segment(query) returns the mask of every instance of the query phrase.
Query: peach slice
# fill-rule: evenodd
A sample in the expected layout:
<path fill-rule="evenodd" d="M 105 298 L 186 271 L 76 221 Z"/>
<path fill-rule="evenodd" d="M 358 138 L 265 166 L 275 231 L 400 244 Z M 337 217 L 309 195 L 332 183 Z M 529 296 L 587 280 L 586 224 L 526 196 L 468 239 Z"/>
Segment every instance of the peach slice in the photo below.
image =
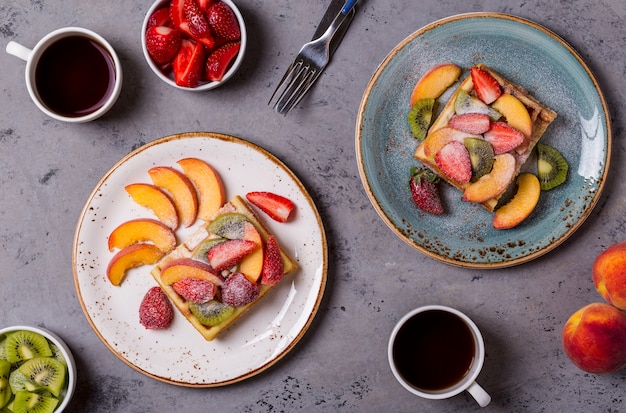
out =
<path fill-rule="evenodd" d="M 185 278 L 195 278 L 211 282 L 220 287 L 223 285 L 223 278 L 217 274 L 215 270 L 207 264 L 190 258 L 180 258 L 170 262 L 161 269 L 161 281 L 166 285 L 171 285 Z"/>
<path fill-rule="evenodd" d="M 199 159 L 193 158 L 185 158 L 177 162 L 183 170 L 185 175 L 193 182 L 198 194 L 198 210 L 197 217 L 205 221 L 209 221 L 210 219 L 226 201 L 224 186 L 220 176 L 214 168 L 207 163 Z"/>
<path fill-rule="evenodd" d="M 466 137 L 472 137 L 477 138 L 478 136 L 449 127 L 444 127 L 439 129 L 438 129 L 432 133 L 423 141 L 422 146 L 423 152 L 425 156 L 434 159 L 435 155 L 445 146 L 452 141 L 458 141 L 462 143 Z"/>
<path fill-rule="evenodd" d="M 244 232 L 243 239 L 252 241 L 257 244 L 257 248 L 245 257 L 242 260 L 239 265 L 239 271 L 243 273 L 250 281 L 257 282 L 261 275 L 264 257 L 263 241 L 260 234 L 254 225 L 249 222 L 244 222 Z"/>
<path fill-rule="evenodd" d="M 494 163 L 491 172 L 483 176 L 477 181 L 468 185 L 465 189 L 462 200 L 470 202 L 483 203 L 499 196 L 506 190 L 514 177 L 516 169 L 516 162 L 514 156 L 508 153 L 495 155 Z"/>
<path fill-rule="evenodd" d="M 410 105 L 412 108 L 419 99 L 430 98 L 436 99 L 458 79 L 461 73 L 461 68 L 454 63 L 446 62 L 434 66 L 427 70 L 417 82 L 410 96 Z"/>
<path fill-rule="evenodd" d="M 136 183 L 125 186 L 125 189 L 134 201 L 138 204 L 152 210 L 158 219 L 173 230 L 178 229 L 178 217 L 176 208 L 171 198 L 165 192 L 155 185 L 144 183 Z"/>
<path fill-rule="evenodd" d="M 536 206 L 540 196 L 540 184 L 538 179 L 533 173 L 523 173 L 518 176 L 517 181 L 518 188 L 513 198 L 506 204 L 496 210 L 493 221 L 493 227 L 497 229 L 508 229 L 516 226 L 529 216 Z"/>
<path fill-rule="evenodd" d="M 165 255 L 163 251 L 154 245 L 150 244 L 138 243 L 124 248 L 119 251 L 113 256 L 108 265 L 106 270 L 106 274 L 111 283 L 115 286 L 119 286 L 123 280 L 128 270 L 143 265 L 154 264 Z"/>
<path fill-rule="evenodd" d="M 162 251 L 166 254 L 176 247 L 176 237 L 174 232 L 171 228 L 159 221 L 147 218 L 140 218 L 127 221 L 121 224 L 113 230 L 108 239 L 108 247 L 110 252 L 117 248 L 122 249 L 128 246 L 141 242 L 150 241 Z"/>
<path fill-rule="evenodd" d="M 492 103 L 491 107 L 501 113 L 506 118 L 506 122 L 512 127 L 522 132 L 528 140 L 532 134 L 532 121 L 528 111 L 524 104 L 514 96 L 506 93 L 500 96 L 497 100 Z"/>
<path fill-rule="evenodd" d="M 173 202 L 176 207 L 179 216 L 179 220 L 182 225 L 189 227 L 194 223 L 197 216 L 198 206 L 198 201 L 196 191 L 191 181 L 182 173 L 170 167 L 164 166 L 158 166 L 150 169 L 148 173 L 154 185 L 164 189 L 171 194 Z"/>

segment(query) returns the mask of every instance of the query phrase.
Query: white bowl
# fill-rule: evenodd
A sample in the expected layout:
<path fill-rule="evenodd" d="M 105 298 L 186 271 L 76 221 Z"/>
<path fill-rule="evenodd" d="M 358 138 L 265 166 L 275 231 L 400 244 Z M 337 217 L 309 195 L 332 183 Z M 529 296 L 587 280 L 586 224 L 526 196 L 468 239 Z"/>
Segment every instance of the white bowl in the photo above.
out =
<path fill-rule="evenodd" d="M 75 390 L 77 373 L 76 364 L 72 354 L 69 348 L 61 338 L 52 332 L 42 328 L 29 326 L 13 326 L 0 329 L 0 339 L 2 338 L 10 333 L 21 330 L 25 330 L 37 333 L 45 337 L 59 348 L 67 363 L 68 369 L 68 376 L 66 382 L 65 392 L 61 393 L 63 398 L 55 410 L 54 413 L 60 413 L 64 411 L 71 400 Z"/>
<path fill-rule="evenodd" d="M 197 86 L 192 88 L 188 87 L 180 86 L 176 84 L 172 74 L 168 75 L 162 72 L 160 68 L 154 62 L 148 53 L 146 45 L 146 39 L 145 35 L 150 17 L 155 11 L 169 4 L 172 0 L 157 0 L 152 5 L 147 12 L 142 25 L 141 38 L 142 49 L 145 58 L 152 71 L 167 84 L 181 90 L 194 91 L 204 91 L 216 88 L 224 83 L 232 77 L 240 67 L 244 57 L 247 43 L 247 32 L 244 20 L 237 6 L 230 0 L 220 0 L 229 6 L 232 10 L 237 18 L 241 33 L 240 46 L 239 52 L 231 66 L 220 81 L 212 81 L 214 82 L 203 81 Z"/>

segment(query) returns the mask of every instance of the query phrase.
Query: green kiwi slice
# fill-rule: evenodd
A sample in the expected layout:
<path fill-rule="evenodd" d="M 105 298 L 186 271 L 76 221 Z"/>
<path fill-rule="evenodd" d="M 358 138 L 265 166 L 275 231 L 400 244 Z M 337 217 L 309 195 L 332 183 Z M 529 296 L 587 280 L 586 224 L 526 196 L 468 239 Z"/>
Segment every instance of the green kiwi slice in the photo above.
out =
<path fill-rule="evenodd" d="M 484 175 L 488 174 L 492 169 L 495 158 L 493 147 L 488 141 L 480 138 L 468 137 L 464 139 L 464 144 L 469 151 L 472 170 L 472 176 L 471 181 L 474 182 Z"/>
<path fill-rule="evenodd" d="M 16 393 L 13 405 L 13 413 L 52 413 L 58 405 L 59 401 L 58 399 L 33 392 L 21 391 Z"/>
<path fill-rule="evenodd" d="M 54 396 L 58 397 L 62 390 L 65 382 L 66 370 L 65 366 L 53 357 L 36 357 L 27 361 L 19 367 L 18 371 L 26 376 L 36 384 L 50 391 Z"/>
<path fill-rule="evenodd" d="M 0 360 L 0 408 L 4 407 L 8 403 L 12 396 L 12 391 L 10 387 L 9 380 L 10 373 L 11 369 L 11 363 L 5 360 Z"/>
<path fill-rule="evenodd" d="M 45 337 L 35 332 L 24 330 L 19 330 L 7 336 L 4 344 L 5 346 L 6 360 L 12 363 L 22 362 L 37 357 L 47 357 L 52 356 L 52 352 Z"/>
<path fill-rule="evenodd" d="M 33 392 L 42 390 L 41 386 L 37 384 L 27 376 L 18 370 L 14 370 L 10 373 L 9 380 L 9 385 L 13 393 L 16 393 L 20 391 L 28 391 Z"/>
<path fill-rule="evenodd" d="M 230 213 L 225 213 L 220 215 L 207 226 L 207 230 L 221 237 L 232 239 L 243 239 L 244 229 L 243 223 L 248 220 L 245 215 L 235 212 Z"/>
<path fill-rule="evenodd" d="M 411 131 L 415 138 L 421 141 L 425 139 L 428 130 L 432 121 L 435 100 L 431 98 L 426 98 L 417 101 L 410 110 L 407 117 Z"/>
<path fill-rule="evenodd" d="M 547 191 L 560 185 L 566 180 L 568 169 L 568 163 L 559 151 L 551 146 L 539 142 L 536 147 L 538 157 L 537 164 L 538 178 L 539 178 L 541 190 Z"/>
<path fill-rule="evenodd" d="M 208 263 L 208 252 L 211 248 L 228 240 L 229 239 L 221 237 L 219 238 L 213 238 L 207 239 L 203 241 L 193 250 L 192 254 L 192 258 L 203 262 Z"/>
<path fill-rule="evenodd" d="M 235 310 L 235 308 L 224 304 L 216 300 L 212 300 L 201 304 L 192 302 L 188 302 L 190 311 L 198 320 L 201 324 L 211 327 L 219 324 L 230 318 Z"/>
<path fill-rule="evenodd" d="M 470 95 L 467 91 L 460 89 L 457 93 L 454 103 L 454 107 L 456 114 L 476 113 L 487 114 L 492 121 L 496 121 L 503 117 L 501 113 L 486 104 L 476 97 Z"/>

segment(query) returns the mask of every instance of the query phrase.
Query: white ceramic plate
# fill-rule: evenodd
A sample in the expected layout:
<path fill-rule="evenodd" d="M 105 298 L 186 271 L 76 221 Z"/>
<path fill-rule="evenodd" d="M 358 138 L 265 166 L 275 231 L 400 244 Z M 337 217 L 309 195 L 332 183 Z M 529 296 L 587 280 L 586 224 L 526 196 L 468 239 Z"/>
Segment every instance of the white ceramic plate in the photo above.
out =
<path fill-rule="evenodd" d="M 210 133 L 188 133 L 166 137 L 141 147 L 120 160 L 99 182 L 86 203 L 76 229 L 73 252 L 73 265 L 75 285 L 84 312 L 98 336 L 111 351 L 130 366 L 151 377 L 169 383 L 193 387 L 207 387 L 225 385 L 248 378 L 268 368 L 290 351 L 308 329 L 320 304 L 327 278 L 327 244 L 322 222 L 313 201 L 297 177 L 276 157 L 254 144 L 232 136 Z M 157 331 L 147 330 L 139 323 L 138 308 L 145 292 L 156 283 L 149 272 L 153 266 L 142 266 L 129 271 L 120 287 L 115 287 L 106 279 L 106 267 L 114 253 L 108 252 L 107 237 L 116 226 L 127 220 L 142 217 L 153 217 L 151 211 L 134 203 L 124 189 L 127 184 L 138 182 L 151 182 L 146 172 L 152 167 L 160 165 L 177 167 L 176 161 L 185 157 L 197 157 L 211 164 L 220 174 L 225 186 L 227 199 L 254 190 L 271 191 L 290 198 L 296 205 L 295 215 L 286 223 L 278 223 L 258 213 L 270 231 L 276 235 L 281 245 L 298 263 L 299 269 L 285 279 L 227 330 L 211 342 L 206 341 L 178 311 L 170 328 Z M 195 227 L 177 231 L 179 243 Z"/>

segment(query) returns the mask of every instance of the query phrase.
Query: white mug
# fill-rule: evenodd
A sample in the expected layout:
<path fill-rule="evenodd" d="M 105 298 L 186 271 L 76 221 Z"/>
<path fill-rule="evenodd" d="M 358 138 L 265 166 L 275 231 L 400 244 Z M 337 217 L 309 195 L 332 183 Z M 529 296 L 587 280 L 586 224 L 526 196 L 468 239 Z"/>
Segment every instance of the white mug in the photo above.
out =
<path fill-rule="evenodd" d="M 122 68 L 118 57 L 112 46 L 103 38 L 93 31 L 78 27 L 66 27 L 55 30 L 43 37 L 32 50 L 14 41 L 10 41 L 5 48 L 8 53 L 26 61 L 25 78 L 29 95 L 38 108 L 50 117 L 64 122 L 79 123 L 91 121 L 104 115 L 115 103 L 120 93 L 122 85 Z M 66 67 L 73 70 L 84 69 L 80 72 L 72 72 L 72 76 L 59 77 L 54 69 L 47 71 L 43 68 L 49 66 L 41 61 L 59 62 L 51 65 L 58 69 L 63 61 L 58 56 L 67 56 L 68 51 L 75 51 L 66 61 L 76 61 L 81 64 Z M 74 44 L 86 45 L 85 50 L 79 53 Z M 71 43 L 72 47 L 67 47 L 69 41 L 81 43 Z M 79 60 L 91 55 L 92 59 Z M 61 94 L 55 90 L 65 88 Z M 75 111 L 65 109 L 77 107 Z M 73 85 L 81 85 L 73 90 Z M 95 74 L 99 74 L 99 78 L 94 78 Z"/>
<path fill-rule="evenodd" d="M 429 399 L 446 399 L 467 390 L 482 408 L 490 403 L 491 397 L 476 381 L 484 363 L 485 353 L 483 338 L 476 324 L 462 312 L 449 307 L 438 305 L 430 305 L 417 308 L 404 315 L 395 326 L 391 334 L 388 345 L 388 360 L 394 376 L 405 389 L 421 397 Z M 430 380 L 431 371 L 438 375 L 445 370 L 461 372 L 457 375 L 450 374 L 448 378 L 437 377 L 437 385 L 420 385 L 426 380 Z M 436 363 L 452 363 L 451 359 L 465 352 L 464 356 L 459 356 L 459 366 L 447 366 L 443 369 L 436 368 Z M 417 349 L 433 349 L 436 354 L 417 354 Z M 403 347 L 414 352 L 407 354 L 402 353 Z M 420 372 L 416 371 L 423 361 L 424 365 Z"/>

